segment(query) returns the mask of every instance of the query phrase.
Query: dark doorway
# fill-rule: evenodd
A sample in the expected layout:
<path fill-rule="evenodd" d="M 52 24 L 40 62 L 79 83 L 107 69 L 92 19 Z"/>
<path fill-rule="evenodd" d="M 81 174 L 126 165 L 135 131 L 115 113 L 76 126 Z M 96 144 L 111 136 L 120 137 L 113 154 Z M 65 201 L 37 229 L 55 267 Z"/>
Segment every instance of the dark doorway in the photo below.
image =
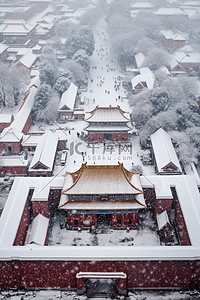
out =
<path fill-rule="evenodd" d="M 110 133 L 104 133 L 104 140 L 112 140 L 112 134 Z"/>
<path fill-rule="evenodd" d="M 12 147 L 10 146 L 8 146 L 8 152 L 12 152 Z"/>
<path fill-rule="evenodd" d="M 96 215 L 97 219 L 97 226 L 102 225 L 109 226 L 111 223 L 111 214 L 98 214 Z"/>
<path fill-rule="evenodd" d="M 95 298 L 102 297 L 106 297 L 115 298 L 117 294 L 117 280 L 115 279 L 87 279 L 86 282 L 86 292 L 88 297 L 90 298 L 95 297 Z"/>

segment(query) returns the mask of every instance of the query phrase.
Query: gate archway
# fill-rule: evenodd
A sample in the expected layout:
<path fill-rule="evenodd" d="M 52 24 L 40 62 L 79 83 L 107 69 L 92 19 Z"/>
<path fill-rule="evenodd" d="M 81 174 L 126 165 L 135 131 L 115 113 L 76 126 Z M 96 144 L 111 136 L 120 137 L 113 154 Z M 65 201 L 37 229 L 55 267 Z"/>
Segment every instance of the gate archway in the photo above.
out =
<path fill-rule="evenodd" d="M 126 295 L 127 292 L 126 287 L 126 279 L 127 277 L 125 273 L 121 272 L 80 272 L 76 274 L 77 284 L 77 293 L 79 294 L 83 294 L 91 291 L 87 291 L 92 287 L 92 283 L 94 283 L 94 287 L 96 284 L 96 287 L 100 289 L 102 288 L 103 289 L 98 292 L 101 293 L 106 293 L 105 285 L 103 288 L 103 284 L 109 284 L 107 291 L 109 293 L 114 293 L 116 287 L 118 294 L 122 295 Z"/>

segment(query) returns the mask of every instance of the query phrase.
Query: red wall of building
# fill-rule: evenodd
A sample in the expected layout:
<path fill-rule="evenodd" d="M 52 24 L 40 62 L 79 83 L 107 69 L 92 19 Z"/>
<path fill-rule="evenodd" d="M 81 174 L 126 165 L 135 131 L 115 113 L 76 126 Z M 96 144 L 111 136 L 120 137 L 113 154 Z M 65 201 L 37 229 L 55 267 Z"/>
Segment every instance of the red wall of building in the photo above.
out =
<path fill-rule="evenodd" d="M 22 132 L 23 133 L 26 135 L 27 135 L 30 128 L 31 127 L 32 119 L 31 113 L 30 113 L 25 124 L 23 129 Z"/>
<path fill-rule="evenodd" d="M 5 128 L 10 126 L 11 125 L 11 121 L 10 123 L 0 123 L 0 131 L 1 133 L 4 129 Z"/>
<path fill-rule="evenodd" d="M 36 217 L 39 213 L 43 215 L 48 218 L 49 218 L 50 213 L 49 212 L 49 205 L 48 201 L 32 201 L 33 216 Z"/>
<path fill-rule="evenodd" d="M 76 227 L 81 227 L 79 226 L 88 227 L 95 226 L 96 224 L 96 215 L 94 214 L 75 214 L 67 213 L 67 223 L 69 226 Z M 74 221 L 77 220 L 77 222 L 75 225 Z"/>
<path fill-rule="evenodd" d="M 8 54 L 7 50 L 5 50 L 0 56 L 0 61 L 2 61 L 2 62 L 7 58 Z"/>
<path fill-rule="evenodd" d="M 147 206 L 147 207 L 152 208 L 154 207 L 155 199 L 155 194 L 154 189 L 150 188 L 143 188 L 143 191 L 145 202 Z"/>
<path fill-rule="evenodd" d="M 25 205 L 21 220 L 18 228 L 14 243 L 14 246 L 20 246 L 24 245 L 27 231 L 28 230 L 29 222 L 29 215 L 28 200 L 27 200 Z"/>
<path fill-rule="evenodd" d="M 0 142 L 0 149 L 3 150 L 8 151 L 8 146 L 10 146 L 12 150 L 12 152 L 20 152 L 21 146 L 20 142 L 13 143 L 11 142 L 6 143 Z"/>
<path fill-rule="evenodd" d="M 52 172 L 47 172 L 43 171 L 43 172 L 40 171 L 36 172 L 38 171 L 30 172 L 29 170 L 29 176 L 32 177 L 41 177 L 39 176 L 44 177 L 51 177 L 52 176 Z"/>
<path fill-rule="evenodd" d="M 176 288 L 187 289 L 196 284 L 196 287 L 200 287 L 200 261 L 117 261 L 48 261 L 38 261 L 0 261 L 0 288 L 15 288 L 24 286 L 26 288 L 76 288 L 77 286 L 76 274 L 80 272 L 124 272 L 127 276 L 127 289 L 144 288 Z"/>
<path fill-rule="evenodd" d="M 118 213 L 114 214 L 111 214 L 111 226 L 114 227 L 133 227 L 137 225 L 138 221 L 138 213 Z M 117 223 L 119 222 L 116 220 L 121 220 L 121 223 Z"/>
<path fill-rule="evenodd" d="M 128 133 L 113 133 L 112 135 L 112 139 L 113 143 L 115 141 L 128 141 Z"/>
<path fill-rule="evenodd" d="M 104 134 L 102 133 L 88 133 L 88 142 L 96 141 L 103 142 L 104 140 Z"/>
<path fill-rule="evenodd" d="M 183 215 L 180 205 L 179 201 L 177 201 L 176 212 L 176 220 L 179 231 L 180 242 L 183 247 L 183 245 L 186 246 L 191 245 L 191 244 L 187 229 Z"/>
<path fill-rule="evenodd" d="M 167 39 L 163 38 L 162 41 L 162 43 L 166 49 L 170 50 L 172 53 L 176 51 L 176 50 L 185 46 L 185 41 L 175 41 L 171 39 Z"/>
<path fill-rule="evenodd" d="M 0 175 L 10 174 L 13 175 L 27 175 L 27 166 L 9 166 L 3 167 L 3 166 L 1 167 L 0 165 Z"/>
<path fill-rule="evenodd" d="M 168 213 L 168 215 L 170 214 L 172 202 L 172 199 L 156 199 L 155 206 L 155 213 L 158 214 L 162 213 L 165 209 Z"/>
<path fill-rule="evenodd" d="M 61 150 L 66 149 L 66 140 L 59 140 L 58 143 L 58 150 Z"/>

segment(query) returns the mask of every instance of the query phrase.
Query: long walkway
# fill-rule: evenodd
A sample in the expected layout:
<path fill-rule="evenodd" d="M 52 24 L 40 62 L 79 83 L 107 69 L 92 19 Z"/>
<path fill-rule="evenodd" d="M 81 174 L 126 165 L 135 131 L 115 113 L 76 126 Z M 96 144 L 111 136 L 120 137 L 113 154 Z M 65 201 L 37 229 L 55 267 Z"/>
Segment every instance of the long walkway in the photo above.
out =
<path fill-rule="evenodd" d="M 122 81 L 123 75 L 120 71 L 117 62 L 110 52 L 110 45 L 109 38 L 106 31 L 106 22 L 103 18 L 97 25 L 94 31 L 95 43 L 95 50 L 93 54 L 90 59 L 90 71 L 88 87 L 88 91 L 83 95 L 88 99 L 87 103 L 86 110 L 93 109 L 96 105 L 103 106 L 113 106 L 120 105 L 124 109 L 130 111 L 130 108 L 128 103 L 128 99 L 126 99 L 126 93 L 122 85 Z"/>

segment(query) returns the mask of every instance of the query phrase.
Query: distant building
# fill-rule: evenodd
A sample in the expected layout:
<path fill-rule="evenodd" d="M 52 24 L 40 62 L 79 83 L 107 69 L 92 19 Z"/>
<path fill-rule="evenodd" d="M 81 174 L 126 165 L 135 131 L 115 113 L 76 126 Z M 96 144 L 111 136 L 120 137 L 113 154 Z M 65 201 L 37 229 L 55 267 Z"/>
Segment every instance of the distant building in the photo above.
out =
<path fill-rule="evenodd" d="M 71 82 L 71 83 L 68 89 L 63 93 L 59 104 L 58 111 L 59 119 L 63 121 L 64 121 L 68 119 L 72 119 L 73 117 L 74 108 L 77 95 L 78 87 Z"/>
<path fill-rule="evenodd" d="M 91 115 L 84 120 L 89 124 L 85 129 L 88 133 L 88 142 L 104 142 L 105 140 L 116 141 L 128 141 L 128 133 L 131 129 L 128 124 L 130 121 L 129 115 L 118 106 L 116 107 L 101 107 L 97 106 L 94 110 L 89 113 Z"/>
<path fill-rule="evenodd" d="M 162 175 L 171 174 L 181 174 L 182 172 L 180 164 L 174 148 L 170 137 L 161 127 L 160 129 L 150 136 L 154 154 L 156 166 L 155 166 L 158 173 L 158 174 Z"/>
<path fill-rule="evenodd" d="M 131 81 L 132 87 L 132 91 L 133 93 L 137 93 L 139 91 L 144 88 L 152 89 L 154 86 L 155 78 L 153 73 L 150 69 L 146 67 L 143 67 L 139 69 L 140 74 L 133 77 Z"/>
<path fill-rule="evenodd" d="M 183 47 L 185 46 L 185 42 L 186 40 L 182 32 L 181 32 L 174 28 L 173 30 L 163 30 L 161 31 L 162 37 L 162 43 L 164 47 L 168 50 L 173 53 L 174 52 L 178 49 Z"/>
<path fill-rule="evenodd" d="M 0 34 L 3 40 L 4 40 L 8 43 L 15 44 L 22 44 L 26 42 L 30 39 L 32 38 L 34 32 L 35 26 L 35 25 L 28 24 L 24 19 L 7 19 L 5 22 L 0 25 Z"/>
<path fill-rule="evenodd" d="M 50 131 L 47 131 L 39 140 L 34 155 L 29 167 L 29 175 L 38 177 L 41 176 L 47 177 L 52 175 L 54 164 L 56 152 L 58 144 L 58 136 Z"/>

